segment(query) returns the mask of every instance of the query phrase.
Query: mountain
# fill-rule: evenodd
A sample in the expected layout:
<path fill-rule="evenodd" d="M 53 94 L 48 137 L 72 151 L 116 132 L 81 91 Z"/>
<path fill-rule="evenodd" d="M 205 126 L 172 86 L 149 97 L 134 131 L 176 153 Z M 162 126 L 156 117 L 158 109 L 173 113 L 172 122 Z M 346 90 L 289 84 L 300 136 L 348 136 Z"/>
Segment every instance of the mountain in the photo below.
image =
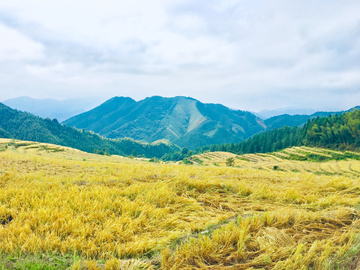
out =
<path fill-rule="evenodd" d="M 295 146 L 323 147 L 336 150 L 343 150 L 360 151 L 360 111 L 356 108 L 341 114 L 336 114 L 326 117 L 318 117 L 308 120 L 304 126 L 300 127 L 295 126 L 291 128 L 287 126 L 277 129 L 270 130 L 257 134 L 245 141 L 235 144 L 224 144 L 205 146 L 196 150 L 200 153 L 207 151 L 225 151 L 237 154 L 256 153 L 265 153 L 272 152 Z"/>
<path fill-rule="evenodd" d="M 263 110 L 259 112 L 254 113 L 255 115 L 264 120 L 265 120 L 272 117 L 282 115 L 310 115 L 316 112 L 318 110 L 314 109 L 309 109 L 291 108 L 279 108 L 281 109 L 269 110 Z"/>
<path fill-rule="evenodd" d="M 355 109 L 360 109 L 360 106 L 358 106 L 346 111 L 328 112 L 317 112 L 310 115 L 291 115 L 287 114 L 275 116 L 267 119 L 264 122 L 266 126 L 266 129 L 269 130 L 276 128 L 280 128 L 284 126 L 288 126 L 290 127 L 297 126 L 301 126 L 305 124 L 308 120 L 317 117 L 324 117 L 336 114 L 342 114 L 345 112 L 353 111 Z"/>
<path fill-rule="evenodd" d="M 90 130 L 108 138 L 120 138 L 127 137 L 146 142 L 151 142 L 162 139 L 166 139 L 173 143 L 182 147 L 187 147 L 191 149 L 208 144 L 221 143 L 231 143 L 241 141 L 248 138 L 256 133 L 264 130 L 265 126 L 262 121 L 250 112 L 230 109 L 220 104 L 206 104 L 192 98 L 177 96 L 179 97 L 168 98 L 157 96 L 153 96 L 137 102 L 129 97 L 115 97 L 105 102 L 99 106 L 89 111 L 73 117 L 63 122 L 64 124 L 81 129 Z"/>
<path fill-rule="evenodd" d="M 48 143 L 71 147 L 92 153 L 96 152 L 123 155 L 144 155 L 147 157 L 161 157 L 166 153 L 171 153 L 180 149 L 170 143 L 158 141 L 151 144 L 147 144 L 128 139 L 113 140 L 102 137 L 95 133 L 77 129 L 60 124 L 56 119 L 50 120 L 49 118 L 43 119 L 28 113 L 12 109 L 4 104 L 0 103 L 0 137 Z"/>
<path fill-rule="evenodd" d="M 317 112 L 311 115 L 291 115 L 287 114 L 275 116 L 267 119 L 264 122 L 268 130 L 270 130 L 276 128 L 280 128 L 284 126 L 288 126 L 290 127 L 297 126 L 301 126 L 306 123 L 308 119 L 311 119 L 315 117 L 325 117 L 334 114 L 338 113 L 336 112 Z"/>
<path fill-rule="evenodd" d="M 36 99 L 29 97 L 20 97 L 16 98 L 3 101 L 2 103 L 14 109 L 28 112 L 43 118 L 47 117 L 52 119 L 55 118 L 61 122 L 73 116 L 89 110 L 97 106 L 103 102 L 103 98 L 86 98 L 68 99 L 63 101 L 54 99 Z"/>

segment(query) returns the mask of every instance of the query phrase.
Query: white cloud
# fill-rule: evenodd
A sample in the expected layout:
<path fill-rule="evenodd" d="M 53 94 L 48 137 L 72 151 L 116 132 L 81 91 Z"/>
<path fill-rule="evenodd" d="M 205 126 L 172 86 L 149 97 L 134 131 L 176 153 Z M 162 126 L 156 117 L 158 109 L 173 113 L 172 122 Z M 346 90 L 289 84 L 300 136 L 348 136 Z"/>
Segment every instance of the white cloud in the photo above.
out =
<path fill-rule="evenodd" d="M 0 46 L 0 61 L 13 61 L 34 60 L 39 59 L 43 57 L 43 46 L 39 43 L 33 41 L 27 37 L 21 34 L 15 30 L 0 24 L 0 35 L 1 39 Z"/>
<path fill-rule="evenodd" d="M 226 0 L 222 1 L 204 0 L 195 1 L 183 0 L 170 1 L 158 0 L 151 1 L 139 0 L 130 2 L 110 0 L 100 1 L 24 1 L 1 1 L 0 6 L 0 37 L 0 61 L 6 61 L 7 65 L 0 66 L 0 78 L 7 78 L 0 82 L 0 89 L 7 89 L 5 93 L 0 92 L 2 99 L 23 95 L 61 98 L 90 95 L 129 95 L 137 99 L 157 94 L 166 96 L 185 95 L 192 96 L 206 102 L 221 102 L 228 106 L 255 111 L 268 108 L 299 106 L 333 107 L 358 105 L 356 99 L 360 90 L 360 2 L 353 0 L 340 2 L 336 0 L 305 1 Z"/>

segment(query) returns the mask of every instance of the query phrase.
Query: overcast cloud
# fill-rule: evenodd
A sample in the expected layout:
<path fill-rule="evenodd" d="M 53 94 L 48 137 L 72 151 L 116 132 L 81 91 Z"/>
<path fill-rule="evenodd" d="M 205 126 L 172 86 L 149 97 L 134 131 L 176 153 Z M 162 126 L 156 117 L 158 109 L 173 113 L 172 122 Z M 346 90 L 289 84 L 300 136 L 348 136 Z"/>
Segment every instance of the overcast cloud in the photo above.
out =
<path fill-rule="evenodd" d="M 223 0 L 219 1 L 205 0 L 190 1 L 180 0 L 171 1 L 159 0 L 147 1 L 143 0 L 127 1 L 104 0 L 20 1 L 0 1 L 0 100 L 23 96 L 63 99 L 90 96 L 100 96 L 109 98 L 115 96 L 129 96 L 137 100 L 153 95 L 172 96 L 180 95 L 193 97 L 205 102 L 220 103 L 233 108 L 255 111 L 288 107 L 324 109 L 346 109 L 360 104 L 360 1 L 320 0 L 316 1 L 304 0 L 262 0 Z"/>

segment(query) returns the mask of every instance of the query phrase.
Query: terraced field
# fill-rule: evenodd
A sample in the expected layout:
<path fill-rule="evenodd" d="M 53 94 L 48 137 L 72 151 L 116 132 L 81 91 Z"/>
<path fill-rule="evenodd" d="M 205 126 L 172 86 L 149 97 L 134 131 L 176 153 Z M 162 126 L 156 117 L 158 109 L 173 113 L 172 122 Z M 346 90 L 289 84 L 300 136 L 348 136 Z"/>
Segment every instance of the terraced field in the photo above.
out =
<path fill-rule="evenodd" d="M 356 155 L 317 149 L 297 148 L 280 153 L 237 156 L 229 153 L 208 153 L 199 156 L 205 166 L 151 163 L 146 160 L 137 160 L 114 156 L 99 156 L 59 146 L 29 142 L 1 140 L 0 150 L 0 269 L 270 269 L 356 269 L 358 265 L 360 218 L 359 206 L 360 198 L 359 160 L 345 160 L 321 162 L 290 160 L 299 151 L 298 159 L 308 158 L 315 159 L 313 154 L 336 157 Z M 235 167 L 224 166 L 228 157 L 236 159 Z"/>
<path fill-rule="evenodd" d="M 5 152 L 5 151 L 19 154 L 23 154 L 27 156 L 41 156 L 59 158 L 64 158 L 68 160 L 89 161 L 99 162 L 106 161 L 126 163 L 127 162 L 134 163 L 143 161 L 147 161 L 150 159 L 142 158 L 135 158 L 131 159 L 120 156 L 114 155 L 110 156 L 98 155 L 85 152 L 73 148 L 50 144 L 27 141 L 21 141 L 17 140 L 7 139 L 0 138 L 0 152 Z"/>
<path fill-rule="evenodd" d="M 234 166 L 240 168 L 251 168 L 270 171 L 275 170 L 280 170 L 286 172 L 291 172 L 312 173 L 320 175 L 342 175 L 350 177 L 360 177 L 360 153 L 350 152 L 343 152 L 326 149 L 316 148 L 311 148 L 302 146 L 285 149 L 283 151 L 265 154 L 253 154 L 237 155 L 226 152 L 211 152 L 194 156 L 202 161 L 202 165 L 217 166 L 226 166 L 226 160 L 229 158 L 234 158 Z"/>

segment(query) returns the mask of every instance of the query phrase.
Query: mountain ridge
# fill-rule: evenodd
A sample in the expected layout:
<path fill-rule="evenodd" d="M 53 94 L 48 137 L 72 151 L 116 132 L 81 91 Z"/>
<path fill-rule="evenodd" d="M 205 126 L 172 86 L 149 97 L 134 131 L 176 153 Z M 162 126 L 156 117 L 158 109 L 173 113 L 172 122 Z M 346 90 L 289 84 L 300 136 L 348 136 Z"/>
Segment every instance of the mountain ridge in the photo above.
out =
<path fill-rule="evenodd" d="M 285 114 L 271 117 L 265 120 L 264 121 L 265 124 L 267 128 L 267 130 L 270 130 L 274 128 L 280 128 L 284 126 L 288 126 L 291 127 L 295 126 L 299 126 L 299 127 L 303 125 L 310 119 L 317 117 L 325 117 L 336 114 L 340 114 L 352 111 L 355 109 L 360 109 L 360 106 L 356 106 L 348 110 L 338 111 L 329 112 L 327 111 L 319 111 L 309 115 L 298 115 L 300 114 L 293 115 Z"/>
<path fill-rule="evenodd" d="M 127 137 L 150 143 L 157 140 L 166 139 L 179 146 L 194 149 L 206 145 L 228 143 L 236 143 L 247 139 L 260 132 L 286 126 L 301 126 L 313 117 L 330 115 L 345 112 L 316 112 L 310 115 L 279 115 L 263 120 L 250 112 L 232 109 L 221 104 L 203 103 L 193 98 L 181 96 L 171 97 L 152 96 L 139 101 L 134 100 L 128 97 L 113 97 L 92 110 L 88 111 L 64 121 L 64 124 L 78 128 L 93 131 L 105 137 L 113 139 Z"/>
<path fill-rule="evenodd" d="M 73 117 L 63 122 L 64 124 L 78 128 L 93 131 L 108 138 L 113 138 L 130 137 L 137 140 L 149 142 L 161 139 L 167 139 L 173 143 L 183 147 L 194 149 L 199 146 L 213 143 L 226 142 L 230 143 L 236 141 L 243 140 L 264 129 L 261 119 L 249 112 L 230 109 L 221 104 L 203 103 L 193 98 L 180 96 L 169 98 L 158 96 L 154 96 L 143 99 L 137 102 L 129 98 L 121 97 L 115 97 L 109 100 L 97 107 L 89 111 Z M 110 107 L 114 108 L 119 107 L 113 111 L 108 108 Z"/>
<path fill-rule="evenodd" d="M 152 96 L 139 101 L 126 97 L 112 97 L 98 106 L 88 111 L 72 117 L 62 123 L 83 130 L 91 131 L 110 139 L 131 138 L 139 142 L 150 143 L 162 140 L 166 140 L 181 147 L 186 147 L 192 150 L 205 145 L 232 143 L 237 143 L 247 139 L 258 133 L 285 126 L 303 126 L 308 120 L 318 116 L 327 116 L 346 112 L 317 112 L 310 115 L 279 115 L 263 120 L 249 112 L 229 108 L 221 104 L 209 103 L 203 103 L 193 98 L 181 96 L 171 97 Z M 9 132 L 0 128 L 0 137 L 6 137 L 13 136 Z"/>
<path fill-rule="evenodd" d="M 359 131 L 360 123 L 360 113 L 359 106 L 340 114 L 333 114 L 329 116 L 321 117 L 314 117 L 308 120 L 305 125 L 301 127 L 295 126 L 292 127 L 286 126 L 279 128 L 275 128 L 259 134 L 256 134 L 252 137 L 236 144 L 221 144 L 206 146 L 197 149 L 198 153 L 209 151 L 224 151 L 237 154 L 260 153 L 266 153 L 278 151 L 290 147 L 297 146 L 320 147 L 343 151 L 360 151 L 360 135 Z"/>
<path fill-rule="evenodd" d="M 143 155 L 150 158 L 155 157 L 161 158 L 166 153 L 170 153 L 180 149 L 176 146 L 166 141 L 156 141 L 150 144 L 139 142 L 129 138 L 124 138 L 117 140 L 113 140 L 104 138 L 93 132 L 80 130 L 60 124 L 56 119 L 51 120 L 48 118 L 44 119 L 26 112 L 15 110 L 1 103 L 0 104 L 0 137 L 22 140 L 48 143 L 71 147 L 87 152 L 93 153 L 112 154 L 127 156 L 130 155 Z"/>

